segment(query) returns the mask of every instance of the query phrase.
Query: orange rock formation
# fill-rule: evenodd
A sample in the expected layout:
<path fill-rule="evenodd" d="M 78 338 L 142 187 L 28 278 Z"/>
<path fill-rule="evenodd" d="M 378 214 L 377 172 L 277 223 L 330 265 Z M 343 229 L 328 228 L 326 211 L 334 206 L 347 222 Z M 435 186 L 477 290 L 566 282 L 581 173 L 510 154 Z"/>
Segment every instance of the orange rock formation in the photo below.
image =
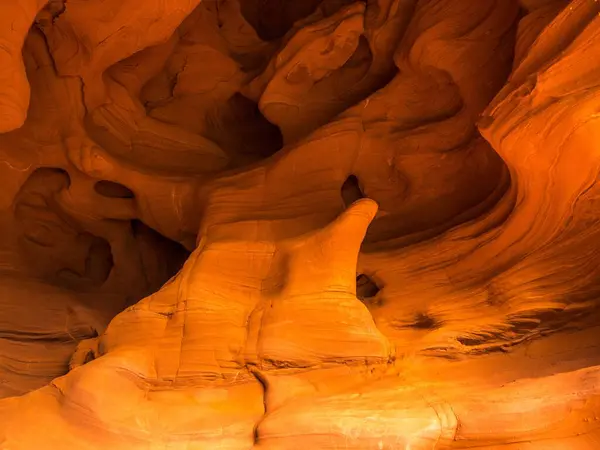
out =
<path fill-rule="evenodd" d="M 600 450 L 600 183 L 600 2 L 591 0 L 7 0 L 0 3 L 0 308 L 0 450 L 166 450 L 439 449 Z"/>

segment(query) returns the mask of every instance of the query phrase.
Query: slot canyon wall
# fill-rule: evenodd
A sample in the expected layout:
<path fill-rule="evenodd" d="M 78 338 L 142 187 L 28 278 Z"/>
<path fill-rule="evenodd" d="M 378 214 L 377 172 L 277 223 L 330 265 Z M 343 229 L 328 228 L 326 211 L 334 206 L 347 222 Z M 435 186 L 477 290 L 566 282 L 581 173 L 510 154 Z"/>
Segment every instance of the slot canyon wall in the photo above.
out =
<path fill-rule="evenodd" d="M 5 0 L 0 9 L 0 450 L 155 450 L 452 449 L 561 450 L 600 449 L 600 4 L 589 0 Z"/>

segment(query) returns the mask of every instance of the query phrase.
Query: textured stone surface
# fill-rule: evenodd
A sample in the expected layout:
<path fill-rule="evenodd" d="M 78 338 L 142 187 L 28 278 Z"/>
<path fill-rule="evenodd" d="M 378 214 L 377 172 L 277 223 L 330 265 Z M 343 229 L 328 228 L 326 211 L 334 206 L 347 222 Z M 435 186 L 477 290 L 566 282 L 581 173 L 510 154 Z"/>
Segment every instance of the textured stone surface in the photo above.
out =
<path fill-rule="evenodd" d="M 0 450 L 241 449 L 600 449 L 600 299 L 600 206 L 598 202 L 600 89 L 600 3 L 593 0 L 302 0 L 118 0 L 13 0 L 0 6 Z"/>

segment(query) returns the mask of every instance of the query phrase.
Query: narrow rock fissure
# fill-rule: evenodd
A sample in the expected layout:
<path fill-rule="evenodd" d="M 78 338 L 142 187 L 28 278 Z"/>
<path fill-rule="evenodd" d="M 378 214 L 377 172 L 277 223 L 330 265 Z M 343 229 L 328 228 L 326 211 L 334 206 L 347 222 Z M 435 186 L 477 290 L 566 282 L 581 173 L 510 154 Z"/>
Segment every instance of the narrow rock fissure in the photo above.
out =
<path fill-rule="evenodd" d="M 344 204 L 345 208 L 348 208 L 351 204 L 360 199 L 365 198 L 365 196 L 360 186 L 358 178 L 354 175 L 350 175 L 343 183 L 341 189 L 341 194 Z"/>
<path fill-rule="evenodd" d="M 248 371 L 252 374 L 261 386 L 263 393 L 263 415 L 257 422 L 254 426 L 253 431 L 253 438 L 254 444 L 258 444 L 260 438 L 259 433 L 259 429 L 260 425 L 266 416 L 268 412 L 267 404 L 268 382 L 264 376 L 254 365 L 248 364 L 247 367 Z"/>

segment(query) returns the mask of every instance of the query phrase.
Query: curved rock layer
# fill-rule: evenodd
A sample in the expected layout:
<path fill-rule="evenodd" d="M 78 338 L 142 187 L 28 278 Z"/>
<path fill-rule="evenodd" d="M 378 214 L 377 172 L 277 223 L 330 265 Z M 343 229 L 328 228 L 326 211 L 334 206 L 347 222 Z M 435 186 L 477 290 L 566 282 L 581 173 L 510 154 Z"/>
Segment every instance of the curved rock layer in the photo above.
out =
<path fill-rule="evenodd" d="M 251 449 L 600 449 L 600 283 L 600 153 L 600 3 L 594 0 L 152 0 L 16 0 L 0 4 L 0 301 L 0 450 Z"/>

